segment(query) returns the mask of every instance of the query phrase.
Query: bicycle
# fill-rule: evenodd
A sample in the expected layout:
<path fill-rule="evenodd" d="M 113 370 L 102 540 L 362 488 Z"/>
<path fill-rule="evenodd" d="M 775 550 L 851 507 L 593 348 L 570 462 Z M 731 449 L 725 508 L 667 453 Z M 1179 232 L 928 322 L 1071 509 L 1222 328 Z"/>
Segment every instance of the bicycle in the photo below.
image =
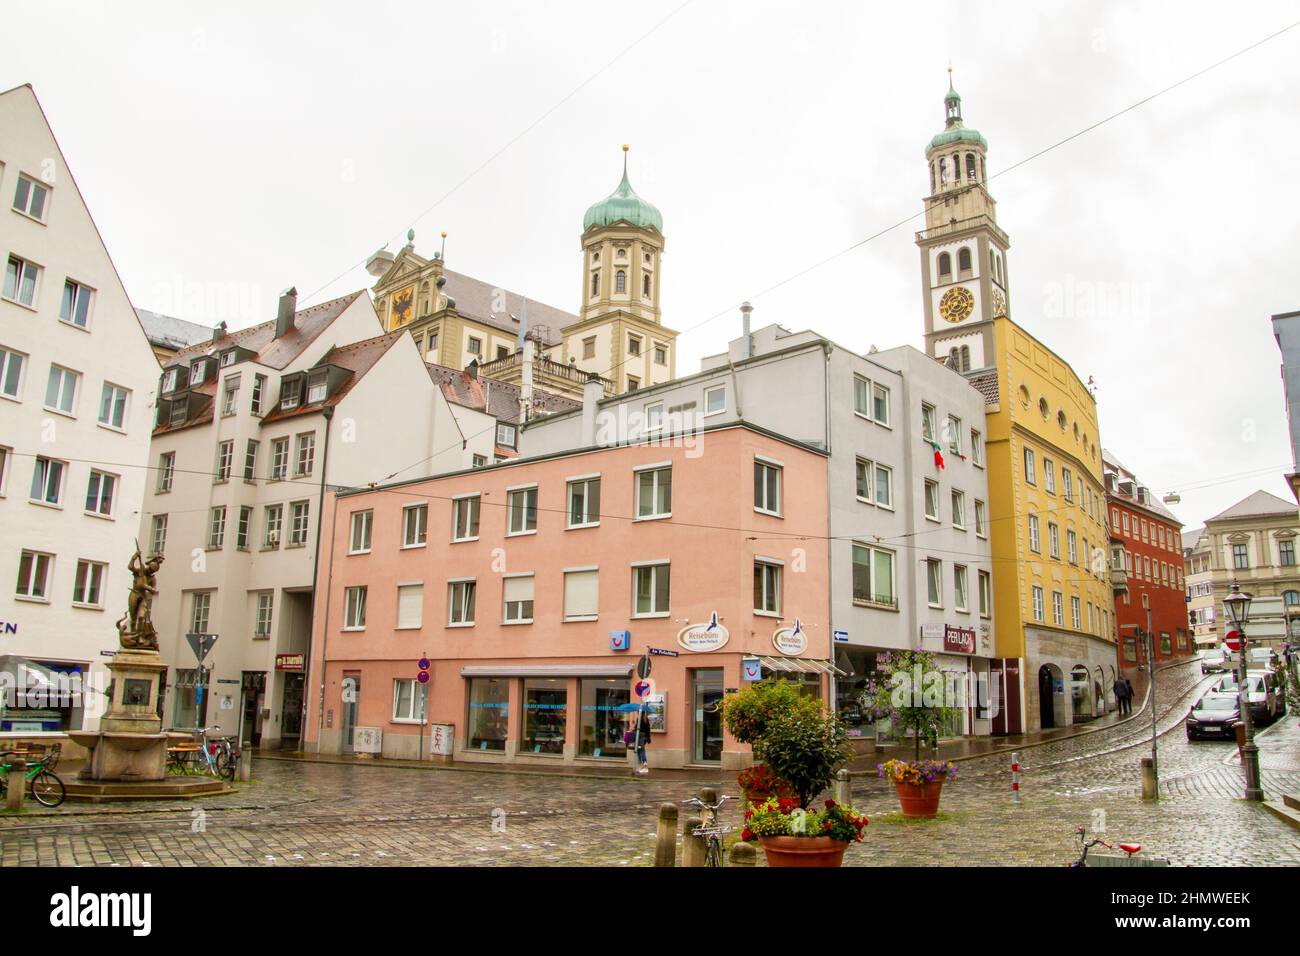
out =
<path fill-rule="evenodd" d="M 208 733 L 221 728 L 199 728 L 196 732 L 199 739 L 192 743 L 169 748 L 167 771 L 174 774 L 207 774 L 232 781 L 235 777 L 239 758 L 239 753 L 228 736 L 210 738 Z"/>
<path fill-rule="evenodd" d="M 683 801 L 683 805 L 689 806 L 704 811 L 705 815 L 700 826 L 692 829 L 692 835 L 705 838 L 706 842 L 705 866 L 710 867 L 723 867 L 722 838 L 725 834 L 733 831 L 735 827 L 717 822 L 717 813 L 728 801 L 738 799 L 733 796 L 725 795 L 720 797 L 718 803 L 711 805 L 704 802 L 696 796 Z"/>
<path fill-rule="evenodd" d="M 1108 849 L 1118 848 L 1127 854 L 1128 859 L 1142 850 L 1142 844 L 1135 844 L 1123 843 L 1116 845 L 1100 837 L 1090 841 L 1085 840 L 1087 829 L 1083 826 L 1078 826 L 1075 831 L 1081 843 L 1081 852 L 1079 858 L 1067 865 L 1071 868 L 1083 868 L 1087 866 L 1086 860 L 1089 851 L 1092 847 L 1100 845 Z"/>
<path fill-rule="evenodd" d="M 54 808 L 62 804 L 67 796 L 64 782 L 52 771 L 61 754 L 61 744 L 55 743 L 41 758 L 28 763 L 24 779 L 34 798 L 43 806 Z M 13 765 L 12 757 L 16 755 L 15 751 L 0 752 L 0 798 L 3 798 L 7 791 L 9 772 Z"/>

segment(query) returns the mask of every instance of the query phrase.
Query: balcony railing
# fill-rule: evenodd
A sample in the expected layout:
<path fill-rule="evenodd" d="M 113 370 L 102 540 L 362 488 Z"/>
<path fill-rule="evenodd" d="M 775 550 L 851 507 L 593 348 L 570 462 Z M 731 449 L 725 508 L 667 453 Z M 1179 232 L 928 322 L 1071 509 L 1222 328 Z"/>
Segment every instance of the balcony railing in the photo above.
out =
<path fill-rule="evenodd" d="M 1004 247 L 1010 244 L 1008 238 L 989 216 L 980 215 L 961 220 L 956 220 L 917 232 L 916 237 L 918 241 L 927 240 L 979 228 L 986 228 L 993 232 L 1000 240 Z"/>
<path fill-rule="evenodd" d="M 566 380 L 580 386 L 591 378 L 601 382 L 606 395 L 612 395 L 614 388 L 613 381 L 583 370 L 574 365 L 567 365 L 545 357 L 534 357 L 533 362 L 535 372 Z M 522 353 L 517 351 L 509 355 L 479 365 L 479 373 L 487 377 L 502 377 L 508 372 L 522 366 Z"/>

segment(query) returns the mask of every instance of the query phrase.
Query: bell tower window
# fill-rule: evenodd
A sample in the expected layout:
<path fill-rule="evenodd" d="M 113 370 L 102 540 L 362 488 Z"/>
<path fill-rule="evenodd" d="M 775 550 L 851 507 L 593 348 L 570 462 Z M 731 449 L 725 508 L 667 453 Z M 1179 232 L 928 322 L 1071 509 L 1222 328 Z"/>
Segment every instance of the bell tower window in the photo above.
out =
<path fill-rule="evenodd" d="M 958 253 L 958 267 L 959 273 L 966 273 L 970 271 L 972 266 L 972 260 L 969 247 L 962 247 Z"/>
<path fill-rule="evenodd" d="M 954 181 L 960 181 L 961 177 L 961 169 L 960 154 L 955 153 L 953 156 L 953 161 Z"/>
<path fill-rule="evenodd" d="M 643 276 L 643 296 L 648 297 L 651 295 L 651 278 L 649 273 L 645 273 Z"/>
<path fill-rule="evenodd" d="M 947 159 L 942 157 L 939 159 L 939 178 L 940 186 L 946 185 L 948 181 L 948 172 Z"/>
<path fill-rule="evenodd" d="M 591 283 L 591 295 L 594 296 L 598 295 L 599 289 L 599 271 L 597 270 L 592 272 Z"/>
<path fill-rule="evenodd" d="M 621 269 L 616 272 L 615 289 L 616 293 L 622 294 L 626 292 L 626 272 Z"/>
<path fill-rule="evenodd" d="M 972 182 L 976 181 L 976 162 L 974 153 L 966 153 L 966 162 L 967 178 Z"/>
<path fill-rule="evenodd" d="M 951 257 L 949 253 L 943 251 L 938 258 L 938 273 L 941 281 L 947 281 L 951 276 Z"/>

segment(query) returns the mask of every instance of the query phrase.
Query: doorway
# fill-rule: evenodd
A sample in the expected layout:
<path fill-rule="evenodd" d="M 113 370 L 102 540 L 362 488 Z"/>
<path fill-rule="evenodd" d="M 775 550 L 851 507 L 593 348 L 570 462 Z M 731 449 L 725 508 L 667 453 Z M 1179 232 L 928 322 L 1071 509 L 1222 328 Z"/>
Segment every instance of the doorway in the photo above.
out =
<path fill-rule="evenodd" d="M 693 672 L 693 734 L 692 763 L 720 763 L 722 757 L 723 735 L 721 705 L 724 696 L 723 673 L 722 669 L 701 669 Z"/>
<path fill-rule="evenodd" d="M 1054 703 L 1054 679 L 1052 671 L 1049 665 L 1043 665 L 1039 671 L 1040 728 L 1044 730 L 1055 728 Z"/>
<path fill-rule="evenodd" d="M 241 676 L 242 696 L 243 701 L 240 731 L 240 741 L 243 746 L 260 747 L 262 730 L 261 713 L 265 696 L 266 673 L 244 671 Z"/>
<path fill-rule="evenodd" d="M 282 712 L 281 717 L 281 746 L 285 749 L 298 749 L 300 744 L 305 678 L 303 673 L 285 672 L 283 676 Z"/>
<path fill-rule="evenodd" d="M 354 736 L 358 718 L 359 700 L 361 689 L 361 677 L 360 672 L 350 671 L 344 673 L 342 691 L 343 695 L 342 718 L 342 741 L 341 748 L 344 753 L 354 752 Z"/>

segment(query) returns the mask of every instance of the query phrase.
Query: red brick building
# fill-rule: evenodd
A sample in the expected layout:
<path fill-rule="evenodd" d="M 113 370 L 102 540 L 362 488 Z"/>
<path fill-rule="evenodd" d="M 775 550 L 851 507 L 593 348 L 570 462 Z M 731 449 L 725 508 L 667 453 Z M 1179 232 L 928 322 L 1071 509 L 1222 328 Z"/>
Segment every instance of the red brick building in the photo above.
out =
<path fill-rule="evenodd" d="M 1115 615 L 1120 671 L 1131 671 L 1146 662 L 1147 652 L 1137 630 L 1148 628 L 1148 607 L 1157 663 L 1188 657 L 1196 653 L 1188 625 L 1180 522 L 1137 477 L 1103 449 L 1103 469 L 1106 486 L 1112 559 L 1112 582 L 1115 594 Z"/>

